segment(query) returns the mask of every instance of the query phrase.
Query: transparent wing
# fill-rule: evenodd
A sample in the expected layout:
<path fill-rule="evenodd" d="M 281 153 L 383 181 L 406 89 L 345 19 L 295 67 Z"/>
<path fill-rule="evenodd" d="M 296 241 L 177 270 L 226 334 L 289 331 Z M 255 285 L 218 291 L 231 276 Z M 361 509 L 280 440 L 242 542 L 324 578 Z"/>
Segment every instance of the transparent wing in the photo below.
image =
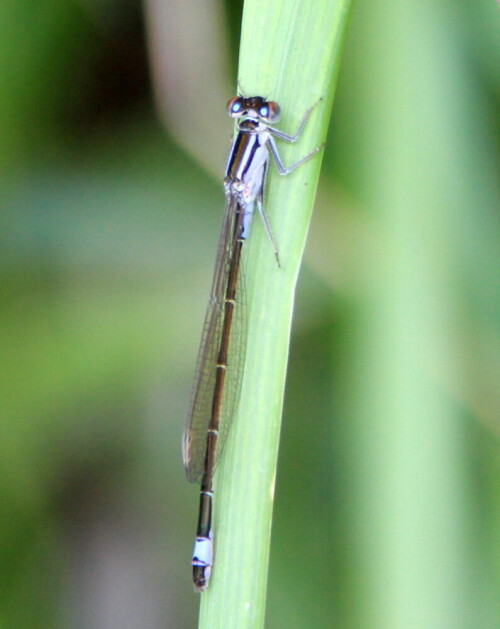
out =
<path fill-rule="evenodd" d="M 191 401 L 183 436 L 183 460 L 187 478 L 191 482 L 200 482 L 204 474 L 208 428 L 211 417 L 216 375 L 216 366 L 221 340 L 225 309 L 225 298 L 230 268 L 237 241 L 239 222 L 236 198 L 229 198 L 219 240 L 216 265 L 210 298 L 205 319 L 193 387 Z M 244 281 L 240 267 L 236 289 L 236 301 L 229 339 L 228 362 L 223 390 L 216 458 L 218 458 L 225 442 L 240 394 L 246 345 L 246 315 L 244 299 Z"/>

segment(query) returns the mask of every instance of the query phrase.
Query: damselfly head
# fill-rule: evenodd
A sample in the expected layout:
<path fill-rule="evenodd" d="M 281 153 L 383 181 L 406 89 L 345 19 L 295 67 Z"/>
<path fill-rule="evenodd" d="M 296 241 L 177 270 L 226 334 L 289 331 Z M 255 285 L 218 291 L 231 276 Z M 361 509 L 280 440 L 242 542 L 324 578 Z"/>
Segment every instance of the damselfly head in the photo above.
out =
<path fill-rule="evenodd" d="M 258 96 L 245 98 L 245 97 L 238 96 L 230 99 L 227 105 L 227 111 L 230 116 L 234 118 L 249 118 L 263 121 L 267 123 L 273 123 L 278 121 L 281 113 L 279 105 L 275 102 L 271 101 L 267 101 L 263 98 Z"/>

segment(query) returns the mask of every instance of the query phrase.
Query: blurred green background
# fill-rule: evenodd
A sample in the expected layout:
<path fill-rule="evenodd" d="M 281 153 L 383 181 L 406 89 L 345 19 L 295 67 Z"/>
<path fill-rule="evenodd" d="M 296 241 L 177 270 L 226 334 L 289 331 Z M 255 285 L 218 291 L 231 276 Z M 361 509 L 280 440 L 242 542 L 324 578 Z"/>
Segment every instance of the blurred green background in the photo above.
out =
<path fill-rule="evenodd" d="M 180 455 L 180 441 L 211 277 L 223 201 L 220 179 L 232 128 L 223 107 L 235 90 L 241 3 L 98 0 L 32 3 L 4 2 L 0 11 L 0 147 L 2 196 L 1 309 L 3 430 L 0 445 L 0 626 L 8 628 L 184 628 L 196 626 L 198 600 L 192 592 L 189 564 L 198 498 L 196 489 L 185 482 Z M 500 342 L 498 142 L 499 138 L 500 46 L 498 5 L 486 0 L 399 2 L 355 3 L 349 27 L 311 232 L 298 289 L 277 484 L 268 597 L 268 627 L 492 629 L 500 626 L 500 463 L 499 454 Z"/>

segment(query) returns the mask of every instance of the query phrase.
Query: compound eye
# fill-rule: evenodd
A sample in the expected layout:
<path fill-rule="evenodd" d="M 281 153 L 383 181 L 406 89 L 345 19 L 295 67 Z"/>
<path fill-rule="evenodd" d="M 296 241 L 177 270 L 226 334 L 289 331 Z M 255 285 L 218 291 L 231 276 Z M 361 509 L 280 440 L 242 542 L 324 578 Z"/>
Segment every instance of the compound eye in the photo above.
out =
<path fill-rule="evenodd" d="M 269 115 L 269 108 L 267 104 L 268 103 L 266 103 L 259 108 L 258 113 L 259 117 L 267 120 Z"/>
<path fill-rule="evenodd" d="M 276 102 L 270 101 L 266 103 L 265 107 L 267 111 L 266 116 L 268 121 L 272 123 L 278 121 L 281 115 L 281 111 L 279 106 Z"/>
<path fill-rule="evenodd" d="M 228 101 L 227 108 L 227 113 L 232 117 L 238 117 L 242 115 L 243 109 L 243 103 L 241 97 L 234 97 Z"/>

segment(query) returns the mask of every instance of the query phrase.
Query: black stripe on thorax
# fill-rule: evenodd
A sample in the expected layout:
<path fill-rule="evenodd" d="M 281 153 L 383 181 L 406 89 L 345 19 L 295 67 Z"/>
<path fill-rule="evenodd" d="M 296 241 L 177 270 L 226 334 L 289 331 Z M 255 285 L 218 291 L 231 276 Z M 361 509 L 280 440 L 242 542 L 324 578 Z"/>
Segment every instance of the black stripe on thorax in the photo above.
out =
<path fill-rule="evenodd" d="M 251 129 L 255 129 L 255 124 L 248 131 L 240 130 L 235 140 L 225 176 L 231 180 L 244 180 L 254 158 L 256 150 L 261 146 L 260 135 Z"/>

